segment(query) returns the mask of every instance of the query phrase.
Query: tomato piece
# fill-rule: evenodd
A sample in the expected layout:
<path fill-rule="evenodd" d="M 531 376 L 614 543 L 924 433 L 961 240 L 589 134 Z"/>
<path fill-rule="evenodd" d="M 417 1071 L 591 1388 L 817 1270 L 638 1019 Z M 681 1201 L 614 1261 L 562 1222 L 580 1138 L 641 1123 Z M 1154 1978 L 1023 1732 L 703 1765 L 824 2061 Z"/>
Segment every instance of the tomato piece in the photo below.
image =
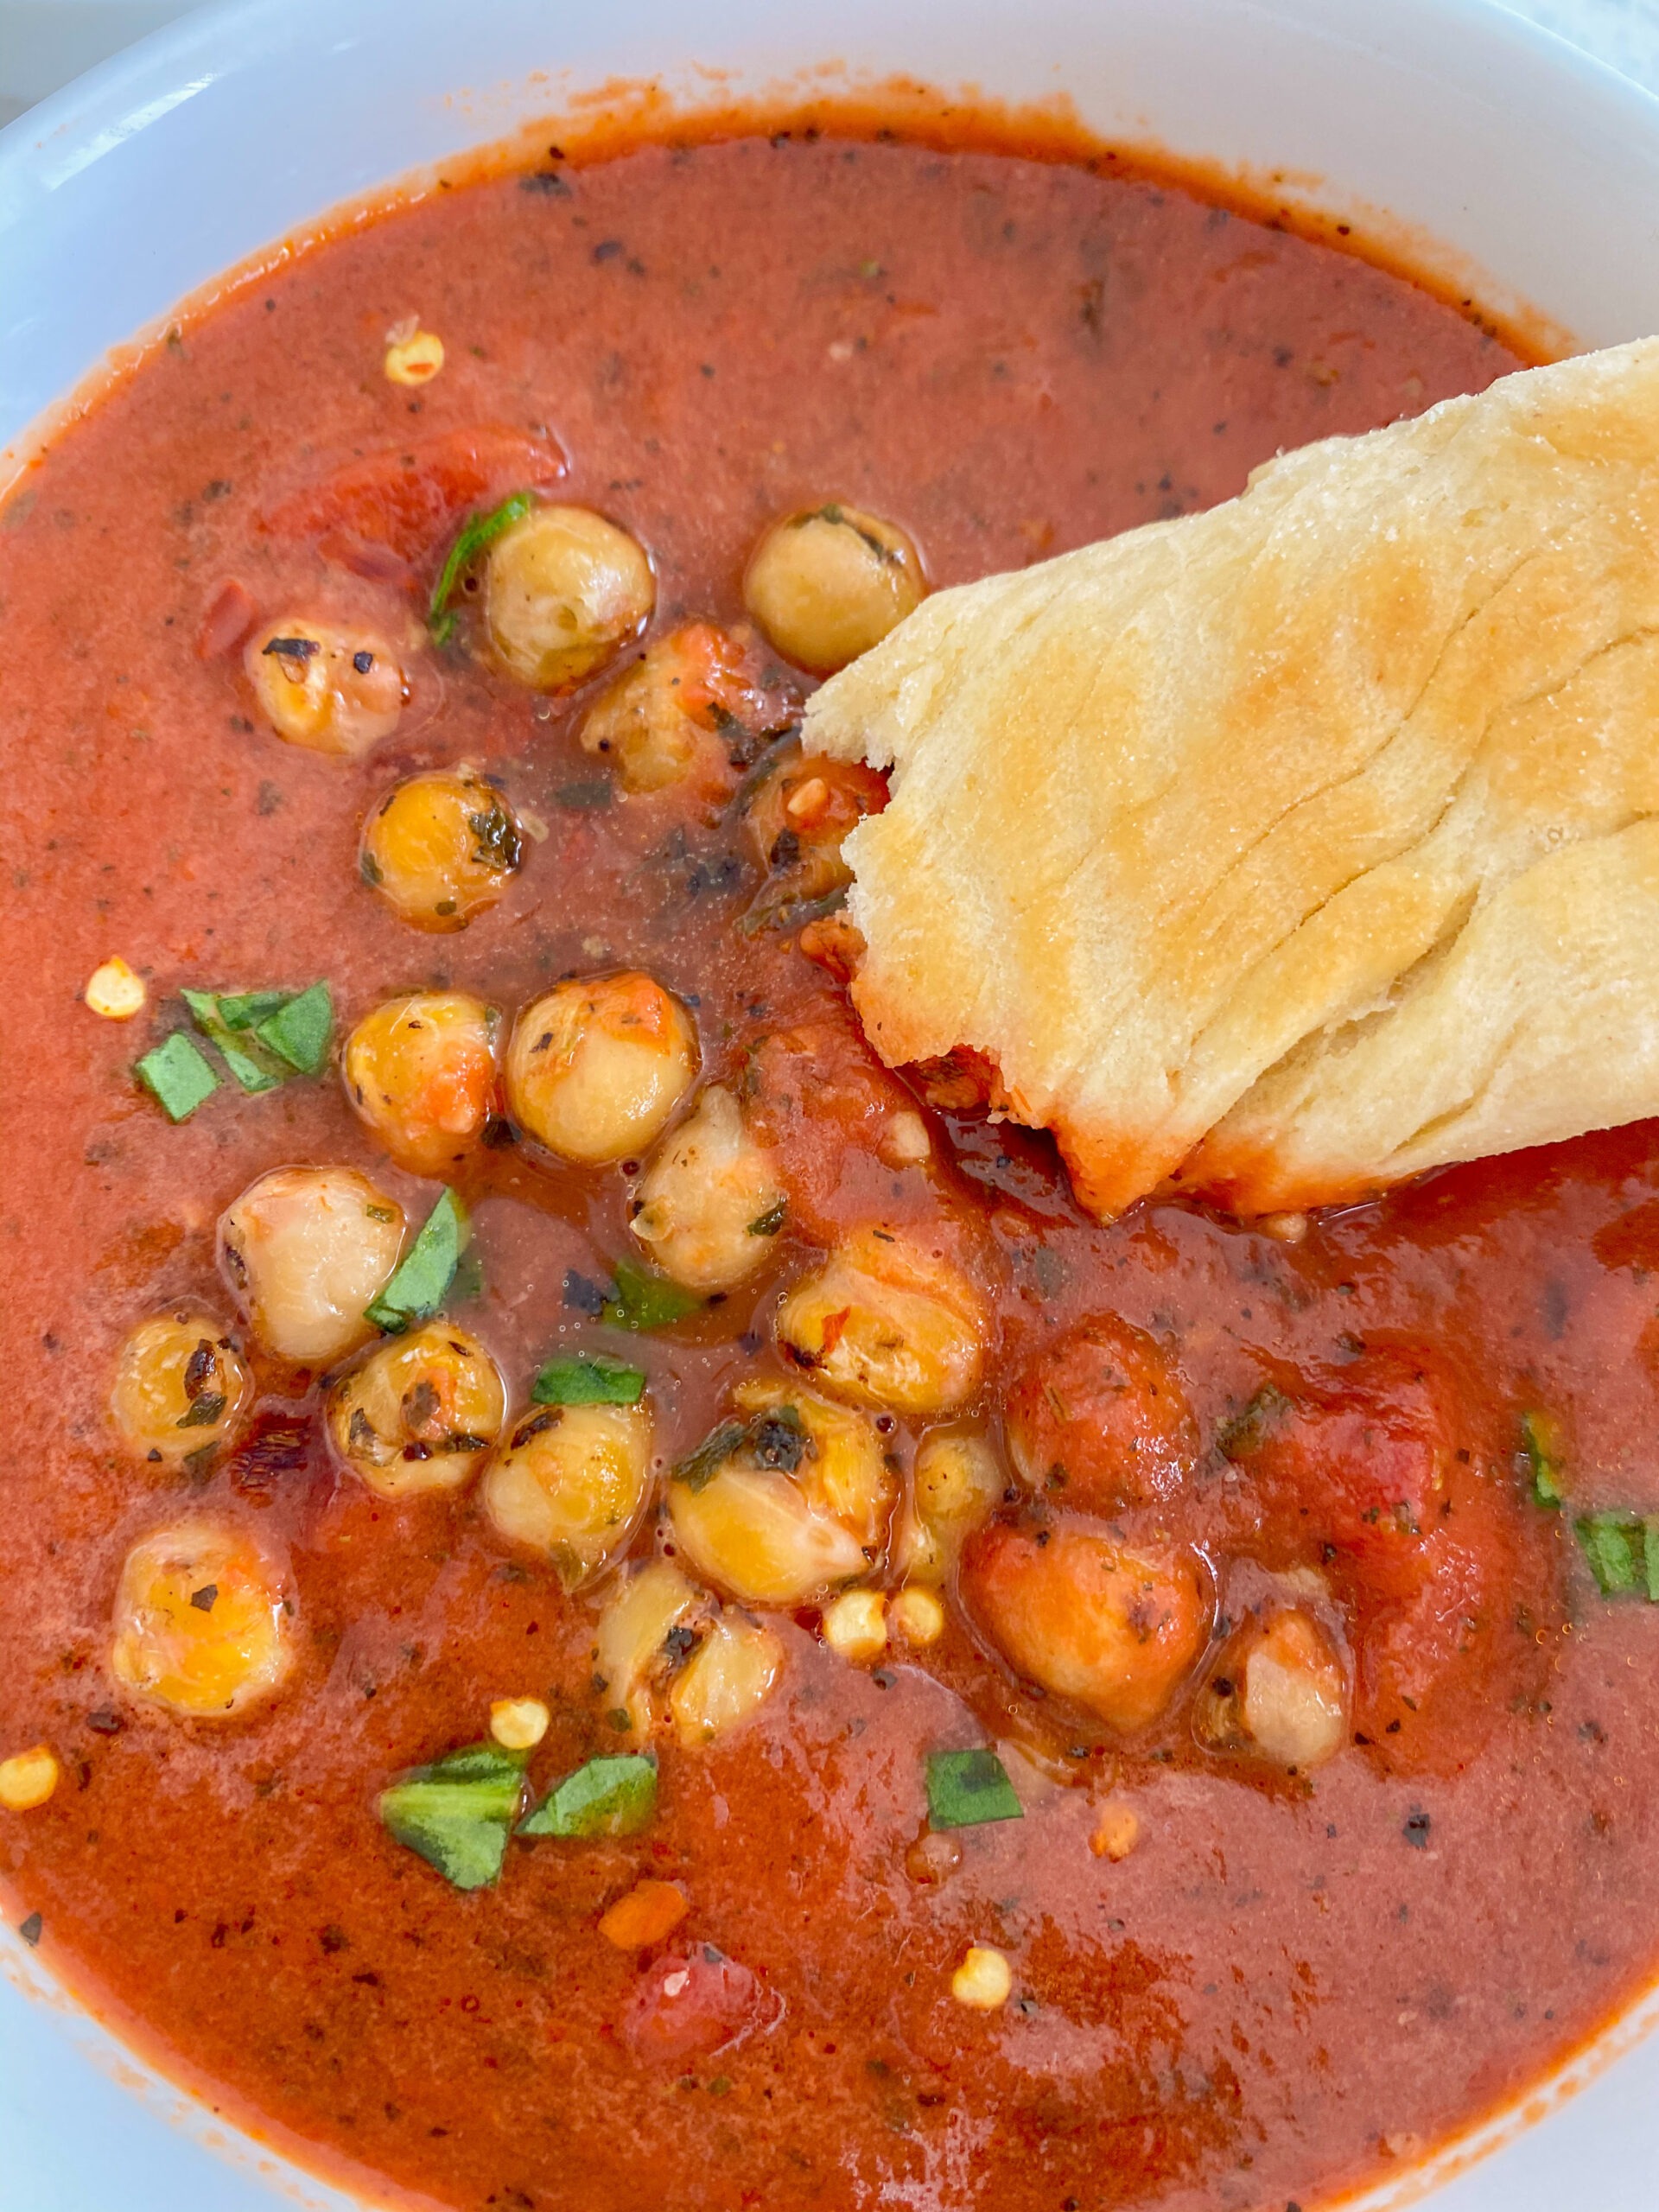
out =
<path fill-rule="evenodd" d="M 620 2024 L 621 2037 L 638 2057 L 646 2061 L 675 2065 L 709 2056 L 737 2039 L 760 2021 L 763 1997 L 754 1973 L 709 1944 L 671 1955 L 655 1961 L 640 1973 Z"/>
<path fill-rule="evenodd" d="M 1004 1405 L 1009 1446 L 1016 1468 L 1028 1488 L 1046 1495 L 1051 1503 L 1108 1516 L 1122 1509 L 1172 1498 L 1188 1483 L 1197 1463 L 1198 1438 L 1184 1388 L 1167 1354 L 1153 1336 L 1107 1312 L 1083 1321 L 1040 1350 L 1015 1382 Z"/>
<path fill-rule="evenodd" d="M 557 444 L 502 428 L 486 426 L 435 433 L 349 463 L 287 498 L 265 518 L 266 527 L 279 537 L 316 538 L 330 557 L 366 574 L 385 574 L 387 561 L 414 568 L 432 559 L 467 512 L 492 508 L 517 490 L 545 488 L 564 475 L 567 460 Z"/>

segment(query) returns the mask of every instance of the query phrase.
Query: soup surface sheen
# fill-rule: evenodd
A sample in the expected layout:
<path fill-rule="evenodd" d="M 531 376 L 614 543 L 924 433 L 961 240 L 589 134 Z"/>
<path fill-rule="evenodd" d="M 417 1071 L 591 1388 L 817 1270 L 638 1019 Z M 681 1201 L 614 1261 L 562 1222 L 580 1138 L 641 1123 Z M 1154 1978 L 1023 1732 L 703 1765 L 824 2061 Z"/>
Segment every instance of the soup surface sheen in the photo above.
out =
<path fill-rule="evenodd" d="M 190 2080 L 312 2158 L 450 2208 L 1286 2208 L 1414 2156 L 1573 2049 L 1635 1991 L 1659 1948 L 1652 1617 L 1592 1580 L 1574 1519 L 1654 1512 L 1659 1154 L 1646 1126 L 1475 1167 L 1277 1236 L 1159 1203 L 1106 1230 L 1081 1217 L 1046 1147 L 976 1116 L 959 1071 L 890 1077 L 867 1053 L 835 973 L 833 849 L 814 876 L 813 823 L 880 802 L 872 778 L 825 788 L 774 734 L 811 678 L 740 638 L 762 706 L 702 713 L 701 776 L 639 791 L 577 730 L 638 646 L 553 698 L 492 659 L 469 573 L 451 637 L 429 640 L 424 601 L 462 522 L 519 489 L 604 514 L 650 553 L 658 640 L 687 623 L 741 624 L 745 563 L 778 518 L 835 505 L 896 523 L 936 588 L 1229 497 L 1275 449 L 1383 423 L 1518 365 L 1496 339 L 1403 279 L 1155 182 L 970 149 L 760 137 L 476 183 L 332 241 L 194 321 L 50 448 L 0 517 L 10 938 L 0 1353 L 14 1396 L 0 1544 L 0 1759 L 44 1741 L 62 1769 L 48 1802 L 0 1815 L 0 1878 L 41 1952 Z M 187 1023 L 178 993 L 330 984 L 341 1036 L 395 993 L 470 991 L 512 1019 L 563 978 L 643 970 L 690 1009 L 702 1063 L 767 1147 L 760 1268 L 664 1326 L 628 1332 L 597 1311 L 636 1237 L 643 1146 L 604 1166 L 561 1166 L 495 1114 L 442 1168 L 471 1210 L 473 1243 L 445 1312 L 493 1355 L 520 1437 L 532 1376 L 556 1354 L 604 1354 L 645 1373 L 650 1496 L 602 1541 L 688 1564 L 666 1507 L 711 1495 L 672 1475 L 753 1381 L 802 1389 L 774 1334 L 781 1297 L 855 1230 L 944 1256 L 983 1363 L 950 1408 L 994 1456 L 993 1516 L 930 1611 L 889 1603 L 887 1645 L 849 1658 L 824 1633 L 830 1592 L 723 1611 L 728 1636 L 769 1635 L 771 1694 L 706 1744 L 670 1720 L 715 1617 L 702 1595 L 632 1722 L 594 1655 L 619 1567 L 570 1591 L 459 1446 L 454 1485 L 391 1496 L 333 1455 L 320 1376 L 250 1331 L 215 1258 L 218 1217 L 272 1167 L 355 1167 L 417 1227 L 441 1184 L 390 1163 L 331 1069 L 244 1097 L 230 1080 L 175 1127 L 132 1078 L 135 1060 Z M 528 1765 L 535 1795 L 595 1756 L 656 1749 L 658 1806 L 639 1834 L 511 1842 L 499 1883 L 463 1891 L 387 1833 L 377 1801 L 400 1773 L 482 1738 L 503 1698 L 539 1699 L 552 1718 Z M 283 1590 L 271 1694 L 210 1720 L 158 1704 L 111 1626 L 133 1546 L 181 1522 L 251 1540 Z M 466 928 L 412 929 L 359 857 L 365 822 L 410 774 L 467 764 L 517 811 L 522 863 Z M 410 689 L 395 729 L 351 757 L 282 743 L 257 708 L 243 644 L 297 613 L 392 640 Z M 149 1315 L 213 1317 L 251 1371 L 207 1452 L 148 1459 L 110 1414 L 119 1347 Z M 1192 1621 L 1128 1605 L 1135 1695 L 1036 1688 L 1056 1627 L 1053 1559 L 1173 1575 Z M 1342 1747 L 1309 1772 L 1239 1732 L 1248 1638 L 1294 1614 L 1325 1658 Z M 936 1408 L 869 1408 L 884 1493 L 861 1548 L 868 1583 L 897 1592 L 915 1452 Z M 1022 1816 L 929 1828 L 929 1757 L 993 1747 Z M 111 953 L 149 982 L 136 1020 L 99 1020 L 79 994 Z M 952 1981 L 972 1945 L 1007 1960 L 1007 1998 L 981 2010 Z M 444 344 L 429 383 L 387 375 L 418 326 Z M 802 1451 L 796 1414 L 750 1455 L 767 1478 Z M 649 1881 L 678 1885 L 684 1914 L 652 1941 Z M 1167 1633 L 1171 1681 L 1149 1691 L 1136 1669 Z M 1541 1501 L 1525 1420 L 1567 1505 Z M 601 1916 L 642 1896 L 641 1942 Z M 816 1353 L 833 1379 L 843 1302 Z"/>

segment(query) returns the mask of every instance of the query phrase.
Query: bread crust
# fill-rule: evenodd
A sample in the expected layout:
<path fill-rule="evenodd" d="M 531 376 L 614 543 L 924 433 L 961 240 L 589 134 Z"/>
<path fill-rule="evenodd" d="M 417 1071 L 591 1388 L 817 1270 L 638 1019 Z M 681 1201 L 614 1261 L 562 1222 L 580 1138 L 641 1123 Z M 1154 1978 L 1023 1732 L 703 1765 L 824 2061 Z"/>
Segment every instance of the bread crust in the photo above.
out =
<path fill-rule="evenodd" d="M 1659 339 L 1522 373 L 1381 432 L 1306 447 L 1259 469 L 1243 496 L 1204 515 L 1149 526 L 1020 572 L 938 594 L 809 703 L 807 746 L 891 770 L 893 800 L 849 836 L 850 914 L 867 946 L 852 994 L 875 1048 L 893 1065 L 970 1047 L 996 1065 L 1013 1112 L 1056 1132 L 1084 1203 L 1107 1218 L 1167 1180 L 1246 1212 L 1344 1199 L 1440 1165 L 1659 1112 Z"/>

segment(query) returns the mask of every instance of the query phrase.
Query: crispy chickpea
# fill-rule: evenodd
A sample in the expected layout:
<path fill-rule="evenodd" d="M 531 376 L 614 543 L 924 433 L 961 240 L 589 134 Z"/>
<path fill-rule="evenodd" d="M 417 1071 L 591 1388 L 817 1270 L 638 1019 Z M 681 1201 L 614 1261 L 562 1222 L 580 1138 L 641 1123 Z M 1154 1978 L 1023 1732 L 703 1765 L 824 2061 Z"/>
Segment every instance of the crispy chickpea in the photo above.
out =
<path fill-rule="evenodd" d="M 192 1520 L 153 1533 L 132 1548 L 124 1566 L 114 1607 L 111 1671 L 124 1687 L 183 1716 L 209 1718 L 234 1714 L 274 1691 L 286 1675 L 292 1656 L 289 1635 L 295 1607 L 278 1568 L 246 1532 L 206 1520 Z"/>
<path fill-rule="evenodd" d="M 771 1154 L 748 1135 L 733 1091 L 721 1085 L 709 1085 L 701 1094 L 693 1114 L 668 1137 L 642 1178 L 630 1228 L 661 1267 L 677 1281 L 699 1291 L 728 1290 L 757 1269 L 770 1254 L 785 1217 L 785 1198 Z"/>
<path fill-rule="evenodd" d="M 1062 1523 L 1031 1532 L 996 1524 L 972 1537 L 963 1553 L 961 1586 L 969 1613 L 1017 1671 L 1052 1694 L 1068 1699 L 1125 1736 L 1138 1733 L 1160 1718 L 1173 1700 L 1203 1650 L 1210 1619 L 1210 1599 L 1200 1563 L 1190 1554 L 1132 1551 L 1103 1531 L 1084 1522 Z"/>
<path fill-rule="evenodd" d="M 916 1416 L 950 1413 L 971 1397 L 980 1381 L 988 1323 L 984 1303 L 976 1287 L 953 1263 L 904 1235 L 867 1227 L 838 1246 L 822 1268 L 796 1286 L 780 1308 L 776 1325 L 779 1341 L 799 1363 L 812 1370 L 827 1387 L 856 1402 Z"/>
<path fill-rule="evenodd" d="M 1230 1642 L 1197 1702 L 1193 1726 L 1199 1740 L 1212 1749 L 1243 1753 L 1268 1764 L 1304 1773 L 1325 1763 L 1344 1746 L 1349 1738 L 1349 1690 L 1346 1672 L 1331 1638 L 1310 1611 L 1287 1605 L 1251 1621 Z"/>
<path fill-rule="evenodd" d="M 483 1133 L 490 1116 L 495 1090 L 495 1010 L 468 994 L 427 991 L 389 1000 L 361 1019 L 349 1037 L 342 1059 L 343 1081 L 353 1108 L 397 1162 L 420 1175 L 440 1176 L 465 1157 Z"/>
<path fill-rule="evenodd" d="M 503 795 L 483 777 L 464 765 L 454 771 L 435 771 L 410 777 L 387 794 L 365 823 L 359 855 L 359 873 L 404 922 L 424 931 L 456 931 L 495 905 L 522 862 L 523 840 L 517 817 Z"/>
<path fill-rule="evenodd" d="M 974 1429 L 956 1428 L 931 1431 L 918 1446 L 912 1477 L 912 1503 L 898 1546 L 899 1564 L 918 1583 L 936 1588 L 949 1581 L 967 1538 L 989 1517 L 1007 1487 L 1004 1471 L 987 1437 Z"/>
<path fill-rule="evenodd" d="M 1082 1322 L 1039 1350 L 1009 1394 L 1005 1410 L 1009 1453 L 1025 1486 L 1058 1503 L 1108 1516 L 1127 1507 L 1169 1501 L 1191 1478 L 1199 1452 L 1197 1431 L 1179 1376 L 1158 1340 L 1113 1313 L 1103 1312 Z"/>
<path fill-rule="evenodd" d="M 593 1404 L 542 1408 L 521 1418 L 486 1471 L 483 1490 L 485 1509 L 498 1531 L 511 1541 L 550 1560 L 568 1590 L 593 1580 L 626 1547 L 644 1509 L 650 1488 L 651 1419 L 644 1407 Z"/>
<path fill-rule="evenodd" d="M 876 645 L 918 605 L 926 590 L 918 555 L 906 534 L 890 522 L 850 506 L 832 503 L 789 516 L 769 528 L 751 556 L 744 584 L 745 606 L 784 657 L 817 675 L 832 674 Z"/>
<path fill-rule="evenodd" d="M 779 684 L 762 685 L 750 675 L 742 644 L 710 623 L 698 622 L 684 626 L 652 645 L 638 662 L 614 679 L 588 714 L 579 735 L 586 751 L 613 765 L 624 791 L 639 795 L 689 784 L 710 798 L 723 797 L 734 785 L 736 769 L 765 739 L 791 726 L 799 698 Z"/>
<path fill-rule="evenodd" d="M 692 1083 L 700 1060 L 696 1033 L 687 1008 L 647 975 L 632 971 L 563 982 L 520 1013 L 508 1049 L 505 1079 L 509 1111 L 522 1128 L 560 1158 L 586 1165 L 608 1164 L 642 1151 L 659 1135 Z"/>
<path fill-rule="evenodd" d="M 495 539 L 486 563 L 484 616 L 488 639 L 503 670 L 523 684 L 547 693 L 569 690 L 597 671 L 643 629 L 655 606 L 655 581 L 646 551 L 628 533 L 594 512 L 581 507 L 551 505 L 537 507 Z"/>
<path fill-rule="evenodd" d="M 460 1487 L 468 1480 L 499 1435 L 505 1414 L 505 1389 L 496 1364 L 475 1337 L 441 1321 L 384 1343 L 360 1365 L 336 1382 L 328 1396 L 327 1416 L 331 1440 L 342 1463 L 381 1496 L 393 1497 Z"/>
<path fill-rule="evenodd" d="M 128 1335 L 118 1357 L 110 1405 L 114 1425 L 127 1446 L 150 1462 L 176 1467 L 232 1435 L 253 1393 L 251 1375 L 222 1324 L 195 1308 L 148 1318 Z"/>
<path fill-rule="evenodd" d="M 262 626 L 245 648 L 244 665 L 260 710 L 283 741 L 322 753 L 349 757 L 359 755 L 395 730 L 408 695 L 404 671 L 384 638 L 365 630 L 341 627 L 296 614 Z"/>
<path fill-rule="evenodd" d="M 405 1224 L 402 1208 L 356 1169 L 331 1166 L 278 1168 L 255 1180 L 221 1217 L 219 1226 L 219 1262 L 261 1341 L 278 1357 L 312 1366 L 326 1366 L 375 1333 L 364 1313 L 398 1265 Z"/>

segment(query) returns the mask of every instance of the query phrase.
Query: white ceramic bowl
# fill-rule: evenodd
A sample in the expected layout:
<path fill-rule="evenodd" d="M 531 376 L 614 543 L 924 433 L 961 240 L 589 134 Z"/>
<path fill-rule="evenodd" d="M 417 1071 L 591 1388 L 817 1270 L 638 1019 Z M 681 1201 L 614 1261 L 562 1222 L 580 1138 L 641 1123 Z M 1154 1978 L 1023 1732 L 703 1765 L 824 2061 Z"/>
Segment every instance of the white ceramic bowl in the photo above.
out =
<path fill-rule="evenodd" d="M 386 181 L 508 132 L 608 79 L 652 78 L 688 105 L 710 98 L 712 67 L 725 94 L 787 91 L 804 67 L 834 60 L 854 79 L 899 73 L 1018 103 L 1065 96 L 1102 135 L 1224 164 L 1416 250 L 1490 308 L 1530 305 L 1583 345 L 1610 342 L 1659 329 L 1659 102 L 1484 0 L 873 0 L 779 7 L 775 0 L 625 0 L 559 12 L 532 0 L 244 0 L 183 20 L 0 132 L 0 483 L 27 445 L 30 425 L 124 341 L 224 270 Z M 344 2210 L 349 2202 L 270 2158 L 140 2066 L 56 1991 L 8 1928 L 0 1938 L 0 2212 L 268 2211 L 294 2201 Z M 1535 2126 L 1511 2115 L 1374 2206 L 1433 2183 L 1435 2212 L 1652 2212 L 1659 2190 L 1659 2037 L 1643 2045 L 1635 2018 L 1531 2106 Z M 1489 1931 L 1495 1946 L 1525 1944 L 1519 1923 Z"/>

